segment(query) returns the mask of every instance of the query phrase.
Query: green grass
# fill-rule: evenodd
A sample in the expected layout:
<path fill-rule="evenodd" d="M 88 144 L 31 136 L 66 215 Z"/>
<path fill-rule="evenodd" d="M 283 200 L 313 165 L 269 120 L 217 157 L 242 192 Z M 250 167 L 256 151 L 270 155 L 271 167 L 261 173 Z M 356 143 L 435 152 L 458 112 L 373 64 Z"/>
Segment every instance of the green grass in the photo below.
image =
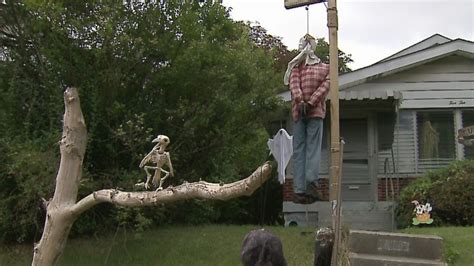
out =
<path fill-rule="evenodd" d="M 62 265 L 164 265 L 168 266 L 179 265 L 207 266 L 211 265 L 240 266 L 239 255 L 242 241 L 246 233 L 251 230 L 259 228 L 258 226 L 239 226 L 207 225 L 205 226 L 169 226 L 147 231 L 141 233 L 127 232 L 121 229 L 115 234 L 111 234 L 103 237 L 74 239 L 68 241 L 65 253 L 62 258 Z M 406 233 L 439 235 L 444 238 L 445 256 L 452 265 L 474 265 L 474 227 L 433 227 L 429 228 L 414 228 L 401 230 Z M 314 244 L 313 231 L 308 228 L 290 228 L 265 226 L 265 228 L 281 238 L 283 243 L 285 256 L 290 266 L 299 266 L 312 265 Z M 32 256 L 32 246 L 0 246 L 0 266 L 30 265 Z"/>
<path fill-rule="evenodd" d="M 238 226 L 209 225 L 205 226 L 179 226 L 165 227 L 137 234 L 120 230 L 114 239 L 114 234 L 106 237 L 83 239 L 73 239 L 68 241 L 61 265 L 164 265 L 168 266 L 179 265 L 207 266 L 214 265 L 232 266 L 233 265 L 240 266 L 240 250 L 242 241 L 246 233 L 251 230 L 259 228 L 258 226 Z M 283 240 L 284 252 L 289 264 L 301 266 L 312 265 L 314 244 L 313 232 L 307 228 L 264 227 Z M 31 247 L 17 247 L 11 248 L 7 254 L 0 249 L 0 266 L 21 265 L 28 265 L 31 261 Z"/>
<path fill-rule="evenodd" d="M 411 228 L 402 230 L 403 233 L 436 235 L 442 237 L 444 240 L 444 252 L 445 258 L 450 265 L 470 266 L 474 265 L 474 227 L 425 227 L 423 228 Z"/>

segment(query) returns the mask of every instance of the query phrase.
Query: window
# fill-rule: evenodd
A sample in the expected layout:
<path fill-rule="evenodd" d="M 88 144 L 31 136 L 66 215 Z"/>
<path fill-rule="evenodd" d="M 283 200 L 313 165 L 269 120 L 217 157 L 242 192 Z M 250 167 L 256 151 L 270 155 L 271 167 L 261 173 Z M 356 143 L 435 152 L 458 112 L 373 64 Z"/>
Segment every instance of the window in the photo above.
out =
<path fill-rule="evenodd" d="M 462 111 L 462 119 L 463 127 L 474 126 L 474 110 L 465 110 L 467 111 Z M 474 146 L 469 146 L 465 145 L 464 147 L 464 151 L 465 159 L 474 159 Z"/>
<path fill-rule="evenodd" d="M 456 159 L 455 142 L 454 115 L 452 111 L 417 111 L 416 118 L 418 149 L 418 164 L 419 172 L 423 172 L 441 167 L 446 166 L 452 161 Z"/>
<path fill-rule="evenodd" d="M 389 174 L 393 172 L 393 164 L 395 164 L 397 172 L 403 174 L 422 174 L 428 171 L 446 166 L 456 159 L 456 141 L 455 116 L 453 110 L 446 111 L 434 110 L 400 110 L 397 118 L 392 118 L 390 113 L 381 112 L 377 114 L 377 140 L 378 174 L 383 175 L 386 170 Z M 462 112 L 463 126 L 474 125 L 474 110 L 470 110 Z M 474 159 L 474 146 L 465 146 L 464 150 L 466 159 Z M 392 128 L 393 119 L 396 119 L 394 128 Z"/>

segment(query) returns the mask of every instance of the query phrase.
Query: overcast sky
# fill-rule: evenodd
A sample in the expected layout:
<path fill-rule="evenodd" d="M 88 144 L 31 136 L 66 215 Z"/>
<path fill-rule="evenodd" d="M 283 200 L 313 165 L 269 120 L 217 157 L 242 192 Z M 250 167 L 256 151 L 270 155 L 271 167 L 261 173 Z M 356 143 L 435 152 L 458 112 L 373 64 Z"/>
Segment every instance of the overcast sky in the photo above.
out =
<path fill-rule="evenodd" d="M 337 0 L 339 19 L 339 48 L 346 53 L 351 54 L 354 61 L 351 67 L 356 69 L 370 65 L 434 34 L 438 33 L 452 39 L 460 38 L 474 41 L 474 0 Z M 246 20 L 260 23 L 270 34 L 281 37 L 285 45 L 292 49 L 297 48 L 299 38 L 307 33 L 306 12 L 304 7 L 287 10 L 284 7 L 284 0 L 223 0 L 223 4 L 228 7 L 232 7 L 231 17 L 236 20 Z M 322 4 L 310 5 L 309 12 L 310 34 L 316 37 L 324 37 L 328 40 L 328 30 L 326 24 L 326 7 Z"/>

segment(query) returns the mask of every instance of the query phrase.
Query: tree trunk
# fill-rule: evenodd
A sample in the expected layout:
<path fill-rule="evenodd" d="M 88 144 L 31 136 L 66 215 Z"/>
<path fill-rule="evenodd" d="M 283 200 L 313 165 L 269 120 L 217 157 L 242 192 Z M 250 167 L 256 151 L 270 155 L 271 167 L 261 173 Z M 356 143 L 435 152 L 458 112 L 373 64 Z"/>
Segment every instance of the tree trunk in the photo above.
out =
<path fill-rule="evenodd" d="M 74 222 L 83 212 L 100 203 L 107 202 L 122 206 L 147 206 L 194 198 L 226 200 L 246 195 L 249 196 L 269 178 L 271 171 L 271 165 L 267 162 L 258 168 L 248 178 L 228 184 L 215 184 L 206 182 L 186 183 L 176 187 L 170 187 L 160 191 L 124 192 L 113 189 L 106 189 L 94 192 L 77 202 L 77 196 L 81 177 L 83 159 L 86 147 L 87 133 L 85 124 L 81 109 L 77 88 L 68 88 L 64 94 L 65 108 L 63 134 L 60 142 L 61 160 L 56 180 L 56 185 L 53 199 L 47 203 L 47 214 L 43 233 L 40 242 L 34 246 L 33 266 L 44 266 L 57 265 L 66 245 L 69 232 Z"/>
<path fill-rule="evenodd" d="M 76 88 L 68 88 L 64 94 L 65 112 L 63 120 L 63 134 L 60 143 L 61 159 L 56 181 L 56 185 L 53 199 L 47 205 L 47 212 L 45 225 L 42 237 L 39 243 L 35 245 L 32 265 L 57 265 L 58 262 L 66 243 L 69 232 L 75 219 L 70 211 L 71 207 L 76 203 L 78 189 L 82 173 L 82 164 L 86 147 L 87 132 L 80 105 L 79 95 Z"/>

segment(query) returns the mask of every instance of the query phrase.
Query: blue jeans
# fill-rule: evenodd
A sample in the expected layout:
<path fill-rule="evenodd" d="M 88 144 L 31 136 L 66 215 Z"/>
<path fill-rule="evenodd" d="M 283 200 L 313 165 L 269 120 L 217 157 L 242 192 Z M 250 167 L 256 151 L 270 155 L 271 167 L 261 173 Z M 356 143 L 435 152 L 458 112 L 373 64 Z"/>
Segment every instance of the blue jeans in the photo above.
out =
<path fill-rule="evenodd" d="M 295 122 L 294 121 L 293 136 L 293 188 L 295 193 L 306 193 L 309 184 L 318 180 L 321 154 L 321 147 L 323 132 L 323 120 L 320 118 L 302 118 Z"/>

